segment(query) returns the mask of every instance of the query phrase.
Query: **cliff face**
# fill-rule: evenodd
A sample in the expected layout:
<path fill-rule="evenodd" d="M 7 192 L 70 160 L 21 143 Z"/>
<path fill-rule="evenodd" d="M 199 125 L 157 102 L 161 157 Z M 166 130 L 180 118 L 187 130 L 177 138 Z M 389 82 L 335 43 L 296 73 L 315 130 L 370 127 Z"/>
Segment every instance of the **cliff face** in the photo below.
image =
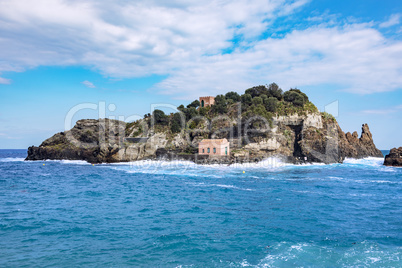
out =
<path fill-rule="evenodd" d="M 270 156 L 282 156 L 290 162 L 314 162 L 333 163 L 342 162 L 345 157 L 360 158 L 370 156 L 382 157 L 382 153 L 375 147 L 367 124 L 363 124 L 361 137 L 358 138 L 357 132 L 345 134 L 334 119 L 324 117 L 321 113 L 316 112 L 303 115 L 279 116 L 273 117 L 272 125 L 257 125 L 250 129 L 244 128 L 244 122 L 240 119 L 227 118 L 210 123 L 207 122 L 196 131 L 187 129 L 175 134 L 168 131 L 166 127 L 158 127 L 151 128 L 148 121 L 144 119 L 134 124 L 127 124 L 121 121 L 105 119 L 95 120 L 81 120 L 69 131 L 58 133 L 46 140 L 38 147 L 29 147 L 27 160 L 61 159 L 78 160 L 84 160 L 92 163 L 133 161 L 145 159 L 154 159 L 158 157 L 192 160 L 198 162 L 217 161 L 214 157 L 196 156 L 198 142 L 204 138 L 226 138 L 230 141 L 232 154 L 230 157 L 218 159 L 225 162 L 246 161 L 258 161 Z"/>

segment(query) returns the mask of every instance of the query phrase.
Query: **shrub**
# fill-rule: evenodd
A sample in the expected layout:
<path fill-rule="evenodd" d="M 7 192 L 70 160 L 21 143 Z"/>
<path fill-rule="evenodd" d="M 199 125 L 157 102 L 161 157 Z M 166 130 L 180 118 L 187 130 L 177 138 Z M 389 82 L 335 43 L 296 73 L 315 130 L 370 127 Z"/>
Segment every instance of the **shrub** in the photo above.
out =
<path fill-rule="evenodd" d="M 277 110 L 278 102 L 277 98 L 273 97 L 269 97 L 269 99 L 268 97 L 265 103 L 265 106 L 267 111 L 275 113 Z"/>
<path fill-rule="evenodd" d="M 316 106 L 312 103 L 311 102 L 307 102 L 304 107 L 304 111 L 305 110 L 309 112 L 317 112 L 318 110 Z"/>
<path fill-rule="evenodd" d="M 333 115 L 326 112 L 322 112 L 321 114 L 323 119 L 327 121 L 330 121 L 335 122 L 336 120 L 334 116 Z"/>
<path fill-rule="evenodd" d="M 264 105 L 266 104 L 268 97 L 267 95 L 263 94 L 260 96 L 262 100 Z"/>
<path fill-rule="evenodd" d="M 252 103 L 255 105 L 259 105 L 263 104 L 263 101 L 261 97 L 255 97 L 252 99 Z"/>
<path fill-rule="evenodd" d="M 202 107 L 200 108 L 199 109 L 199 114 L 203 116 L 206 116 L 208 112 L 209 108 L 208 110 L 208 107 Z"/>

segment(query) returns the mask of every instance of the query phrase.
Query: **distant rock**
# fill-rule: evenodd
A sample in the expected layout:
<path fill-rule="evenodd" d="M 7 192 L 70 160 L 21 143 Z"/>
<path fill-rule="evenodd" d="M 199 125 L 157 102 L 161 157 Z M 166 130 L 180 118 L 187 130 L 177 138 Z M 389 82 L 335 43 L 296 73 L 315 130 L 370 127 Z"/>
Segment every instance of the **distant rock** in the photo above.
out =
<path fill-rule="evenodd" d="M 384 165 L 389 166 L 391 166 L 402 167 L 402 147 L 398 147 L 400 148 L 395 148 L 391 149 L 389 154 L 385 156 Z"/>
<path fill-rule="evenodd" d="M 351 158 L 361 158 L 369 156 L 378 157 L 383 157 L 382 152 L 378 149 L 376 147 L 373 141 L 371 133 L 367 124 L 362 124 L 362 133 L 359 139 L 356 131 L 352 134 L 349 132 L 344 135 L 342 131 L 341 144 L 341 150 L 343 150 L 343 156 Z"/>

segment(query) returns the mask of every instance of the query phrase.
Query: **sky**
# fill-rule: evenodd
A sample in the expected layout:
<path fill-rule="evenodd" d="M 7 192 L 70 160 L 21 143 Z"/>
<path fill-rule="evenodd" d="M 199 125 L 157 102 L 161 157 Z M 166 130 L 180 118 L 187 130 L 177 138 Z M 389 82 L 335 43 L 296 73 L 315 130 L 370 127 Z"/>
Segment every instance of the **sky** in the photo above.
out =
<path fill-rule="evenodd" d="M 24 149 L 32 145 L 38 146 L 42 141 L 56 133 L 71 128 L 76 120 L 87 118 L 111 117 L 128 121 L 137 120 L 156 107 L 172 113 L 177 105 L 189 103 L 200 96 L 216 95 L 232 91 L 242 93 L 249 87 L 275 82 L 284 90 L 296 87 L 302 90 L 320 110 L 337 105 L 336 117 L 343 131 L 361 132 L 361 124 L 368 123 L 377 147 L 382 150 L 402 146 L 402 17 L 402 3 L 395 0 L 356 0 L 352 1 L 308 0 L 207 0 L 203 1 L 183 0 L 160 1 L 156 0 L 68 0 L 0 0 L 0 149 Z"/>

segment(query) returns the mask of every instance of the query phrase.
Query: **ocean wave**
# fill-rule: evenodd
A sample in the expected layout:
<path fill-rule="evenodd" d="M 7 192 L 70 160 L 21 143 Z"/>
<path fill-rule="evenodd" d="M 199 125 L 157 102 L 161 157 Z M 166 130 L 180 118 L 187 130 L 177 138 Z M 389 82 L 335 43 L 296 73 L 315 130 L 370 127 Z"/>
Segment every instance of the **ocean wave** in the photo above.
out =
<path fill-rule="evenodd" d="M 345 164 L 356 165 L 375 166 L 375 167 L 382 166 L 383 166 L 384 158 L 374 157 L 368 157 L 366 158 L 358 159 L 350 158 L 346 158 L 343 163 Z"/>
<path fill-rule="evenodd" d="M 362 241 L 363 242 L 352 243 L 341 250 L 326 246 L 313 243 L 295 243 L 281 242 L 266 248 L 267 255 L 256 264 L 251 263 L 245 259 L 238 263 L 231 263 L 235 267 L 274 267 L 293 266 L 297 267 L 304 266 L 334 266 L 334 256 L 337 256 L 337 264 L 343 267 L 358 266 L 365 266 L 374 267 L 382 266 L 399 267 L 400 263 L 400 248 L 388 248 L 385 250 L 377 244 L 372 242 Z"/>
<path fill-rule="evenodd" d="M 1 157 L 0 162 L 22 162 L 26 159 L 24 158 L 2 158 Z"/>
<path fill-rule="evenodd" d="M 24 162 L 29 163 L 46 163 L 50 162 L 63 164 L 80 165 L 90 165 L 92 164 L 88 162 L 83 160 L 59 160 L 47 159 L 45 160 L 29 160 Z M 24 161 L 24 159 L 22 158 L 23 160 L 20 161 Z"/>
<path fill-rule="evenodd" d="M 90 163 L 82 160 L 58 160 L 60 163 L 65 164 L 83 165 L 90 165 Z"/>
<path fill-rule="evenodd" d="M 232 185 L 220 184 L 215 184 L 199 183 L 195 183 L 189 182 L 185 184 L 191 185 L 197 187 L 217 187 L 229 189 L 234 189 L 248 191 L 255 191 L 255 189 L 246 188 L 242 188 L 237 186 Z"/>

